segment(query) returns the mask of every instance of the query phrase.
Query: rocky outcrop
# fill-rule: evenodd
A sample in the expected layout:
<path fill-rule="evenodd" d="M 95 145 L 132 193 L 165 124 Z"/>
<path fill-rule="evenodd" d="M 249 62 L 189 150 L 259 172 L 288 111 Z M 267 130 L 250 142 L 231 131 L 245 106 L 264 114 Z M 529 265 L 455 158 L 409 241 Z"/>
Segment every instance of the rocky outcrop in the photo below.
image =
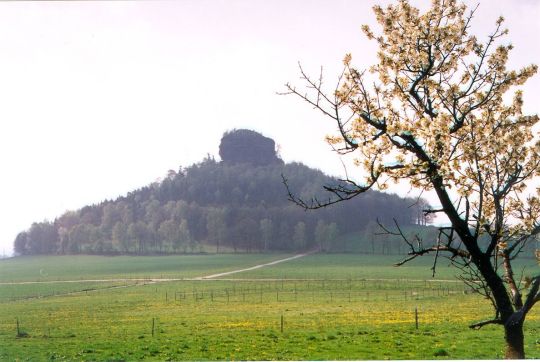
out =
<path fill-rule="evenodd" d="M 264 136 L 257 132 L 245 129 L 240 129 L 227 132 L 223 135 L 219 148 L 219 153 L 223 162 L 231 164 L 246 163 L 256 166 L 261 166 L 275 164 L 281 164 L 284 162 L 276 155 L 276 149 L 274 140 Z"/>

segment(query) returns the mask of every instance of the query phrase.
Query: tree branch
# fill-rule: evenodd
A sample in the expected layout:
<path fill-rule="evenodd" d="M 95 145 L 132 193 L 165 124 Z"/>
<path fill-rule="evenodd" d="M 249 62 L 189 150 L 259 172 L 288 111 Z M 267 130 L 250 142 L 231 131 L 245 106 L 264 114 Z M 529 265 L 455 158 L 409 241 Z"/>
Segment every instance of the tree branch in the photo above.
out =
<path fill-rule="evenodd" d="M 374 179 L 371 183 L 366 186 L 359 185 L 351 180 L 339 180 L 352 186 L 352 189 L 343 184 L 335 186 L 323 186 L 323 189 L 329 192 L 335 196 L 335 199 L 329 198 L 322 201 L 315 197 L 314 197 L 309 201 L 304 200 L 295 195 L 290 188 L 288 181 L 282 173 L 282 182 L 286 188 L 288 196 L 288 200 L 303 208 L 305 210 L 314 210 L 324 208 L 337 203 L 349 200 L 357 196 L 370 190 L 377 181 L 378 177 Z"/>
<path fill-rule="evenodd" d="M 469 326 L 469 328 L 474 329 L 479 329 L 486 325 L 493 324 L 497 324 L 501 325 L 503 324 L 502 320 L 498 319 L 494 319 L 492 320 L 488 320 L 476 323 Z"/>

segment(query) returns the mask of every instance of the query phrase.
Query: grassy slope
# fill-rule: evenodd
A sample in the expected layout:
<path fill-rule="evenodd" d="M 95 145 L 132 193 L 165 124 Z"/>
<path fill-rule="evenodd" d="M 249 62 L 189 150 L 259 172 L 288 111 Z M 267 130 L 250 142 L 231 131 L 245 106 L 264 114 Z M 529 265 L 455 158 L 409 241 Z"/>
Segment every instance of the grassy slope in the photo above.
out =
<path fill-rule="evenodd" d="M 286 263 L 237 274 L 233 277 L 240 278 L 258 277 L 263 278 L 314 278 L 318 279 L 349 278 L 355 279 L 370 278 L 399 279 L 426 279 L 431 278 L 431 271 L 432 261 L 427 259 L 420 259 L 401 267 L 394 267 L 395 263 L 401 260 L 397 255 L 391 256 L 352 254 L 315 254 Z M 455 271 L 448 267 L 448 262 L 441 259 L 436 277 L 446 279 L 453 279 Z"/>
<path fill-rule="evenodd" d="M 36 256 L 22 257 L 0 260 L 0 282 L 23 281 L 42 281 L 92 279 L 135 278 L 161 277 L 180 278 L 195 277 L 251 266 L 288 256 L 277 254 L 223 254 L 217 255 L 209 254 L 205 255 L 146 256 L 117 256 L 113 257 L 80 255 L 66 256 Z"/>
<path fill-rule="evenodd" d="M 231 278 L 315 278 L 320 279 L 345 278 L 360 279 L 364 278 L 399 279 L 433 279 L 432 274 L 433 258 L 428 256 L 416 259 L 398 268 L 394 264 L 404 258 L 397 255 L 389 255 L 337 254 L 315 254 L 299 259 L 277 265 L 233 275 Z M 455 280 L 458 270 L 450 266 L 448 259 L 440 257 L 438 261 L 435 279 Z M 517 262 L 517 270 L 521 271 L 524 267 L 526 272 L 538 272 L 539 268 L 534 259 L 525 259 Z"/>

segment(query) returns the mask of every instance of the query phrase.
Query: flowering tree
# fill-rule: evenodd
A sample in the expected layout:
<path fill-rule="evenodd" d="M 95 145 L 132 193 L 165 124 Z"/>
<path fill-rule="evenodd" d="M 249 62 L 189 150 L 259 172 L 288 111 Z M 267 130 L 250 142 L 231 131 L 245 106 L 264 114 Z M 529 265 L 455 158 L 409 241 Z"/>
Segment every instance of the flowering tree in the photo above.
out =
<path fill-rule="evenodd" d="M 324 93 L 322 78 L 311 78 L 300 68 L 307 90 L 287 84 L 287 93 L 299 96 L 337 123 L 339 134 L 326 139 L 340 153 L 354 153 L 354 163 L 368 173 L 364 184 L 346 178 L 341 185 L 326 187 L 335 197 L 325 202 L 315 200 L 305 202 L 290 195 L 294 201 L 307 208 L 317 208 L 352 198 L 374 187 L 385 189 L 389 183 L 405 180 L 418 189 L 436 192 L 441 208 L 425 210 L 428 214 L 444 213 L 450 221 L 451 227 L 440 228 L 438 240 L 413 242 L 399 231 L 409 248 L 408 257 L 398 265 L 429 253 L 435 254 L 434 272 L 438 255 L 445 255 L 460 269 L 464 282 L 491 301 L 495 312 L 493 319 L 473 324 L 471 328 L 479 328 L 487 324 L 498 324 L 504 326 L 507 358 L 524 358 L 523 325 L 527 314 L 539 299 L 540 275 L 522 279 L 515 277 L 512 264 L 516 257 L 540 232 L 540 189 L 532 190 L 526 185 L 533 185 L 540 177 L 540 143 L 532 128 L 538 121 L 538 115 L 525 115 L 522 111 L 522 92 L 513 88 L 522 84 L 538 70 L 535 64 L 519 70 L 507 70 L 506 65 L 511 46 L 499 42 L 508 32 L 503 27 L 503 17 L 497 20 L 493 31 L 484 43 L 468 32 L 476 9 L 470 10 L 453 0 L 433 0 L 430 10 L 422 14 L 406 0 L 401 0 L 385 9 L 375 5 L 374 10 L 378 22 L 382 27 L 382 34 L 377 35 L 367 26 L 363 27 L 364 34 L 379 44 L 379 63 L 370 68 L 369 73 L 378 80 L 372 83 L 368 81 L 369 74 L 351 66 L 351 55 L 345 55 L 343 72 L 333 93 Z M 513 90 L 513 99 L 508 102 L 504 96 Z"/>

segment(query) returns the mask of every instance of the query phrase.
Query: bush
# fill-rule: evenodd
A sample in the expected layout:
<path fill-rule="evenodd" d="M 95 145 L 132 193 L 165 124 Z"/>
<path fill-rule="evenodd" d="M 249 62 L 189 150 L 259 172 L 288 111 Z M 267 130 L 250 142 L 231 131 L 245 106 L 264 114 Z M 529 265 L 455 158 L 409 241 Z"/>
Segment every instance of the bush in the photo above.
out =
<path fill-rule="evenodd" d="M 436 357 L 442 357 L 449 356 L 449 353 L 444 349 L 439 349 L 435 350 L 433 355 Z"/>

